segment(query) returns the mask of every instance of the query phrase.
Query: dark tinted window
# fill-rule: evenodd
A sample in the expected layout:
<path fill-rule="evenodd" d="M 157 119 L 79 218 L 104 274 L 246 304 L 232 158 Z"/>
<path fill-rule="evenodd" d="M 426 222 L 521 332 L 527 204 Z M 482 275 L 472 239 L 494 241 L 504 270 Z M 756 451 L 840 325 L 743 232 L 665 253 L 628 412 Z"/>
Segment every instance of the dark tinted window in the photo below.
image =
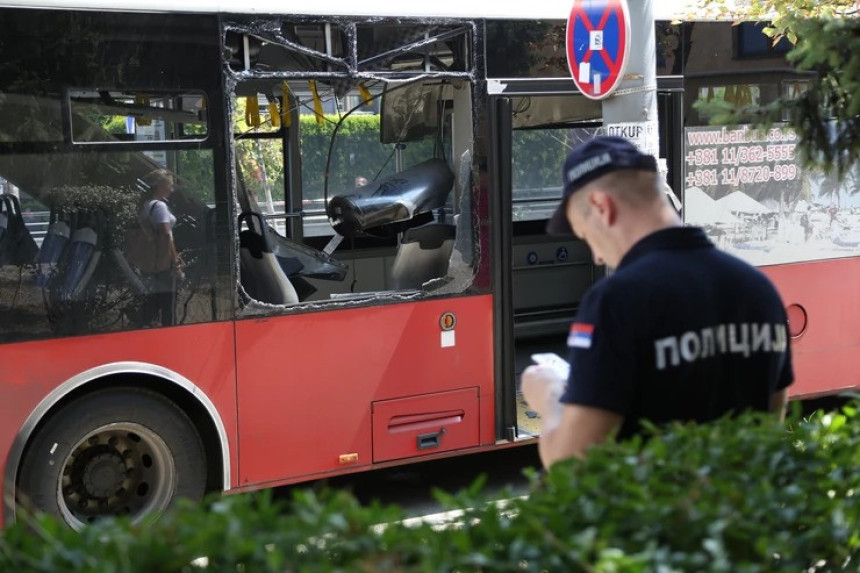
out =
<path fill-rule="evenodd" d="M 6 228 L 0 240 L 0 342 L 209 321 L 229 316 L 231 298 L 216 295 L 216 205 L 227 205 L 225 188 L 216 184 L 220 130 L 210 116 L 220 88 L 220 53 L 215 18 L 198 17 L 6 10 L 0 23 L 0 202 Z M 173 239 L 185 266 L 184 276 L 153 277 L 132 267 L 126 254 L 126 228 L 135 225 L 155 171 L 169 174 L 175 185 L 165 202 L 174 220 Z M 220 249 L 229 248 L 229 241 L 223 240 Z"/>
<path fill-rule="evenodd" d="M 566 56 L 565 39 L 566 22 L 562 20 L 549 20 L 547 21 L 488 21 L 486 25 L 486 37 L 485 41 L 487 76 L 499 78 L 529 78 L 570 77 Z"/>

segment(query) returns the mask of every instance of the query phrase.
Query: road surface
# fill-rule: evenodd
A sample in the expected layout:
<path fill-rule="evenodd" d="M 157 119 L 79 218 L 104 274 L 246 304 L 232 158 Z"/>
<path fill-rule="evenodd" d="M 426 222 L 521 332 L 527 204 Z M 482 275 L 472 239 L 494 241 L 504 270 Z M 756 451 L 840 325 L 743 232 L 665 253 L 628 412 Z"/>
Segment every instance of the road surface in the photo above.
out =
<path fill-rule="evenodd" d="M 278 488 L 277 495 L 289 495 L 294 487 L 322 487 L 343 488 L 349 490 L 365 505 L 376 499 L 383 504 L 396 504 L 402 507 L 406 516 L 420 516 L 434 514 L 442 511 L 432 495 L 432 489 L 437 488 L 450 493 L 455 493 L 467 487 L 482 473 L 487 476 L 485 490 L 490 495 L 508 486 L 515 495 L 523 495 L 527 490 L 527 480 L 523 475 L 523 470 L 528 467 L 538 468 L 540 464 L 535 443 L 488 452 L 424 462 L 348 475 Z"/>

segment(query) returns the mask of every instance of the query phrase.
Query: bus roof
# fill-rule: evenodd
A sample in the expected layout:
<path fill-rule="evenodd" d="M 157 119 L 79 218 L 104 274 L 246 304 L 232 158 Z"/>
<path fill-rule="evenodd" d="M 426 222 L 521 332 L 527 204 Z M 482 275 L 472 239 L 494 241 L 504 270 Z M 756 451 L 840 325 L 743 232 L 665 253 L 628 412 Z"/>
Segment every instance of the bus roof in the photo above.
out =
<path fill-rule="evenodd" d="M 179 2 L 175 0 L 0 0 L 0 8 L 5 7 L 90 10 L 132 12 L 183 12 L 206 13 L 283 14 L 297 15 L 458 18 L 517 19 L 527 20 L 540 19 L 568 19 L 573 0 L 540 0 L 536 2 L 501 2 L 497 0 L 474 0 L 468 3 L 461 0 L 431 0 L 424 2 L 410 2 L 387 0 L 327 0 L 323 2 L 286 3 L 282 0 L 188 0 Z M 691 0 L 653 0 L 654 19 L 661 20 L 682 19 L 691 12 Z"/>

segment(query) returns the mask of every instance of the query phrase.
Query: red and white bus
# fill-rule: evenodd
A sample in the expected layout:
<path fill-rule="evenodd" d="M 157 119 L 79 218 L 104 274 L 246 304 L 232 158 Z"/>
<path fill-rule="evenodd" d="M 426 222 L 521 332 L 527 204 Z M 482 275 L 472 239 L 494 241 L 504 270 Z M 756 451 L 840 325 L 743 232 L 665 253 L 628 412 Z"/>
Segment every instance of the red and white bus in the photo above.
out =
<path fill-rule="evenodd" d="M 518 376 L 534 352 L 565 352 L 565 335 L 582 295 L 602 274 L 582 241 L 546 236 L 544 226 L 560 197 L 560 167 L 570 146 L 605 129 L 602 103 L 579 95 L 564 59 L 568 1 L 472 8 L 462 1 L 419 4 L 333 1 L 285 11 L 283 2 L 87 0 L 25 2 L 1 0 L 0 5 L 0 330 L 0 452 L 5 524 L 27 507 L 54 513 L 76 528 L 105 515 L 141 516 L 164 508 L 177 496 L 197 497 L 208 491 L 236 492 L 534 442 L 539 426 L 518 393 Z M 802 172 L 794 157 L 795 138 L 785 129 L 757 135 L 742 126 L 714 129 L 692 104 L 701 97 L 750 98 L 763 103 L 814 80 L 792 70 L 757 28 L 716 22 L 675 23 L 656 14 L 659 151 L 689 222 L 705 226 L 720 245 L 761 265 L 778 286 L 789 309 L 797 376 L 793 398 L 821 396 L 860 386 L 860 248 L 856 235 L 859 207 L 852 185 Z M 127 262 L 125 240 L 153 171 L 168 170 L 177 182 L 168 206 L 177 219 L 172 235 L 186 268 L 175 280 L 142 274 Z M 169 301 L 170 312 L 151 313 L 154 299 Z"/>

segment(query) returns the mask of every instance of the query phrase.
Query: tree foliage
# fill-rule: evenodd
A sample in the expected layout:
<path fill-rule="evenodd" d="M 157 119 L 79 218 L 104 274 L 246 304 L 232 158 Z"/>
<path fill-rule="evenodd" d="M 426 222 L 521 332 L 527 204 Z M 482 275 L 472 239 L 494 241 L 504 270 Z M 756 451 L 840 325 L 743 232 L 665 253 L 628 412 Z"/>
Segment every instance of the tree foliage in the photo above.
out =
<path fill-rule="evenodd" d="M 860 91 L 860 7 L 855 0 L 752 0 L 748 2 L 732 2 L 728 0 L 698 0 L 697 17 L 731 18 L 737 21 L 754 21 L 765 22 L 763 33 L 777 42 L 786 37 L 793 45 L 786 58 L 800 71 L 814 72 L 817 76 L 808 89 L 798 94 L 784 95 L 772 103 L 762 106 L 741 103 L 711 102 L 697 104 L 714 112 L 712 123 L 721 124 L 751 123 L 765 128 L 776 121 L 786 121 L 799 135 L 798 149 L 805 166 L 836 172 L 840 179 L 857 165 L 860 157 L 860 99 L 855 97 Z"/>

